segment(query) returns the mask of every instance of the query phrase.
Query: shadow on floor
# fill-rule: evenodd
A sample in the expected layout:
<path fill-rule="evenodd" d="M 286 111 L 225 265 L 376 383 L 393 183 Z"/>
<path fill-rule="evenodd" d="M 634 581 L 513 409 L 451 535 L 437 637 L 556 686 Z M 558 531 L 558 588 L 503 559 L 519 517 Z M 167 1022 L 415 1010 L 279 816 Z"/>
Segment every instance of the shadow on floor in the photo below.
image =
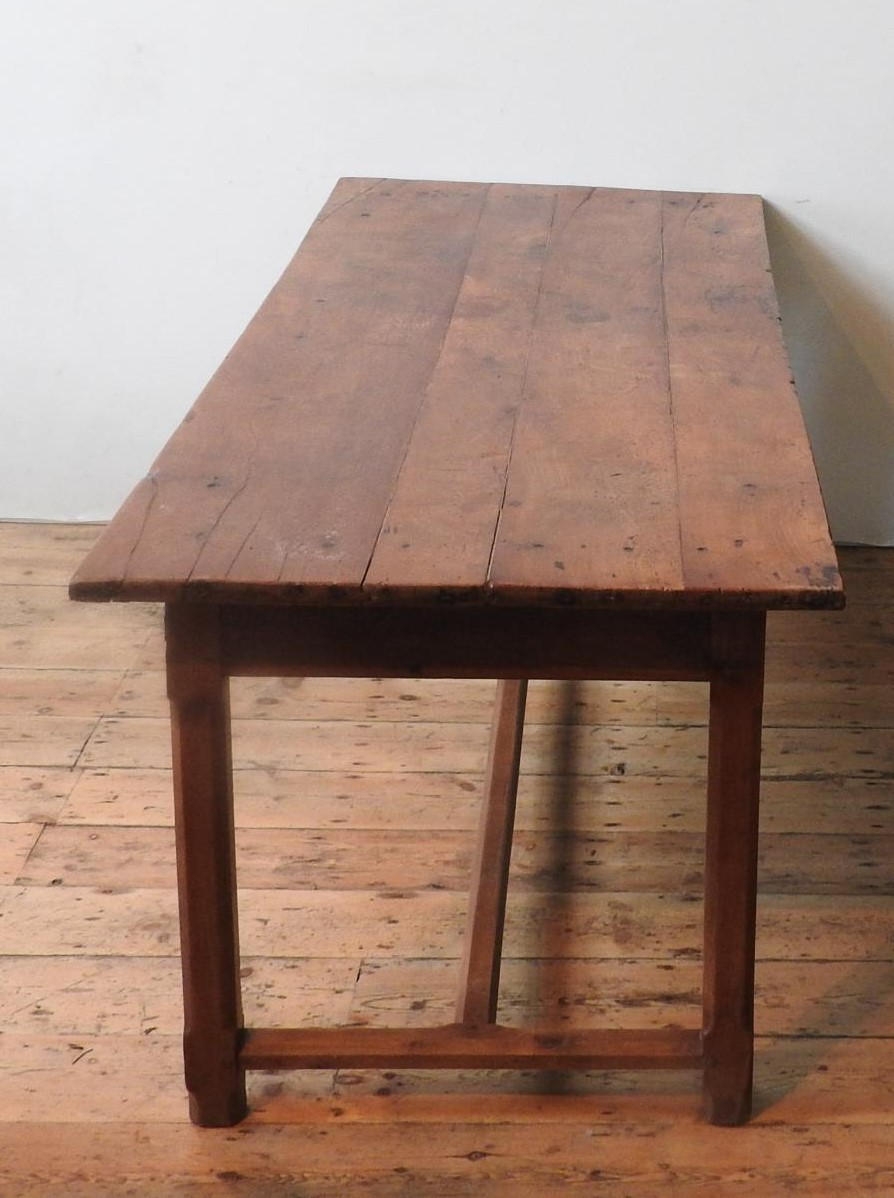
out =
<path fill-rule="evenodd" d="M 564 881 L 574 873 L 573 840 L 575 829 L 575 814 L 581 800 L 583 781 L 581 777 L 576 744 L 577 708 L 581 693 L 581 682 L 565 681 L 562 685 L 561 713 L 555 728 L 554 760 L 555 766 L 552 792 L 550 796 L 550 826 L 561 834 L 551 839 L 552 857 L 545 865 L 547 874 L 556 882 L 549 896 L 553 916 L 543 925 L 553 928 L 563 928 L 570 918 L 573 895 Z M 541 956 L 553 959 L 552 984 L 557 994 L 569 994 L 574 990 L 567 949 L 561 944 L 542 944 Z M 534 1076 L 533 1090 L 537 1093 L 555 1094 L 568 1092 L 573 1084 L 570 1074 L 556 1071 L 539 1071 Z M 543 979 L 542 972 L 534 969 L 531 980 L 533 993 Z M 546 999 L 547 995 L 539 995 L 540 1001 Z"/>

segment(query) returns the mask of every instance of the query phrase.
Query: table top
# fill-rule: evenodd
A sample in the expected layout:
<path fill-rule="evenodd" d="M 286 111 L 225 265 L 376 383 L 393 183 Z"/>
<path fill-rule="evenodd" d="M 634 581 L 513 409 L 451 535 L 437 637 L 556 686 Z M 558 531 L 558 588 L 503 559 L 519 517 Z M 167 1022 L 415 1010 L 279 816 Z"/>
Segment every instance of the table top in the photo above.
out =
<path fill-rule="evenodd" d="M 838 607 L 844 599 L 812 457 L 780 331 L 760 197 L 572 187 L 352 179 L 341 179 L 286 271 L 144 479 L 125 503 L 71 583 L 73 599 L 297 603 L 511 603 L 651 607 Z"/>

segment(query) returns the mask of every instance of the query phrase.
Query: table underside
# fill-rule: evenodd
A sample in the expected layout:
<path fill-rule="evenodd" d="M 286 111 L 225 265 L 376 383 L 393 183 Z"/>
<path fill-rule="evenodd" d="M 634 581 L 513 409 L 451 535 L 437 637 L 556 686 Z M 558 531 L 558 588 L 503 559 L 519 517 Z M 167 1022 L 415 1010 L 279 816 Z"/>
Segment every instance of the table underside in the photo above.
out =
<path fill-rule="evenodd" d="M 467 609 L 325 609 L 169 604 L 166 616 L 168 687 L 172 713 L 178 870 L 184 979 L 186 1076 L 194 1122 L 211 1126 L 232 1125 L 246 1114 L 246 1069 L 342 1068 L 701 1069 L 706 1116 L 715 1123 L 741 1123 L 750 1113 L 753 1048 L 753 995 L 758 793 L 765 614 L 752 612 L 682 613 Z M 431 1028 L 246 1028 L 242 1021 L 227 678 L 252 674 L 376 676 L 489 677 L 499 678 L 454 1024 Z M 528 676 L 552 678 L 704 679 L 711 690 L 705 885 L 704 1017 L 702 1031 L 597 1029 L 570 1033 L 562 1028 L 513 1029 L 496 1023 L 500 960 Z"/>

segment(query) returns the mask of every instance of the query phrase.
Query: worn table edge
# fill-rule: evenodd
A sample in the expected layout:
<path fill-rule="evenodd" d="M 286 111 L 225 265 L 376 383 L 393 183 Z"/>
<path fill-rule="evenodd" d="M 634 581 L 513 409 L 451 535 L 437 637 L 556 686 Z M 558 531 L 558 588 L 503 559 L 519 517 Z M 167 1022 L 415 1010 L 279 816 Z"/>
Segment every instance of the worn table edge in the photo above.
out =
<path fill-rule="evenodd" d="M 269 584 L 196 582 L 176 585 L 167 580 L 135 579 L 127 582 L 75 575 L 69 586 L 69 597 L 76 602 L 124 602 L 203 603 L 265 606 L 416 607 L 448 609 L 452 607 L 536 607 L 659 611 L 752 610 L 842 610 L 847 599 L 841 579 L 821 585 L 738 592 L 709 588 L 685 588 L 661 591 L 653 588 L 591 591 L 567 589 L 491 587 L 462 588 L 428 587 L 374 589 L 325 585 L 283 584 L 273 588 Z"/>

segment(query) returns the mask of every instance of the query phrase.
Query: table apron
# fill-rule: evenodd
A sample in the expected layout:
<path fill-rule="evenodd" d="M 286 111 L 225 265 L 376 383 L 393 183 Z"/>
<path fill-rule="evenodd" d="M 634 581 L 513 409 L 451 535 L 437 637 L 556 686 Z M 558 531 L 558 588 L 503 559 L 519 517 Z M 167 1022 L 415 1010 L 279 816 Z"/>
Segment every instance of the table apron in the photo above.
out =
<path fill-rule="evenodd" d="M 265 607 L 246 605 L 224 605 L 218 608 L 222 668 L 230 676 L 294 676 L 595 679 L 608 680 L 707 680 L 711 674 L 713 620 L 710 612 L 627 611 L 532 608 L 443 608 L 369 607 L 365 608 Z M 201 607 L 213 620 L 209 605 Z M 168 605 L 183 611 L 184 605 Z"/>

